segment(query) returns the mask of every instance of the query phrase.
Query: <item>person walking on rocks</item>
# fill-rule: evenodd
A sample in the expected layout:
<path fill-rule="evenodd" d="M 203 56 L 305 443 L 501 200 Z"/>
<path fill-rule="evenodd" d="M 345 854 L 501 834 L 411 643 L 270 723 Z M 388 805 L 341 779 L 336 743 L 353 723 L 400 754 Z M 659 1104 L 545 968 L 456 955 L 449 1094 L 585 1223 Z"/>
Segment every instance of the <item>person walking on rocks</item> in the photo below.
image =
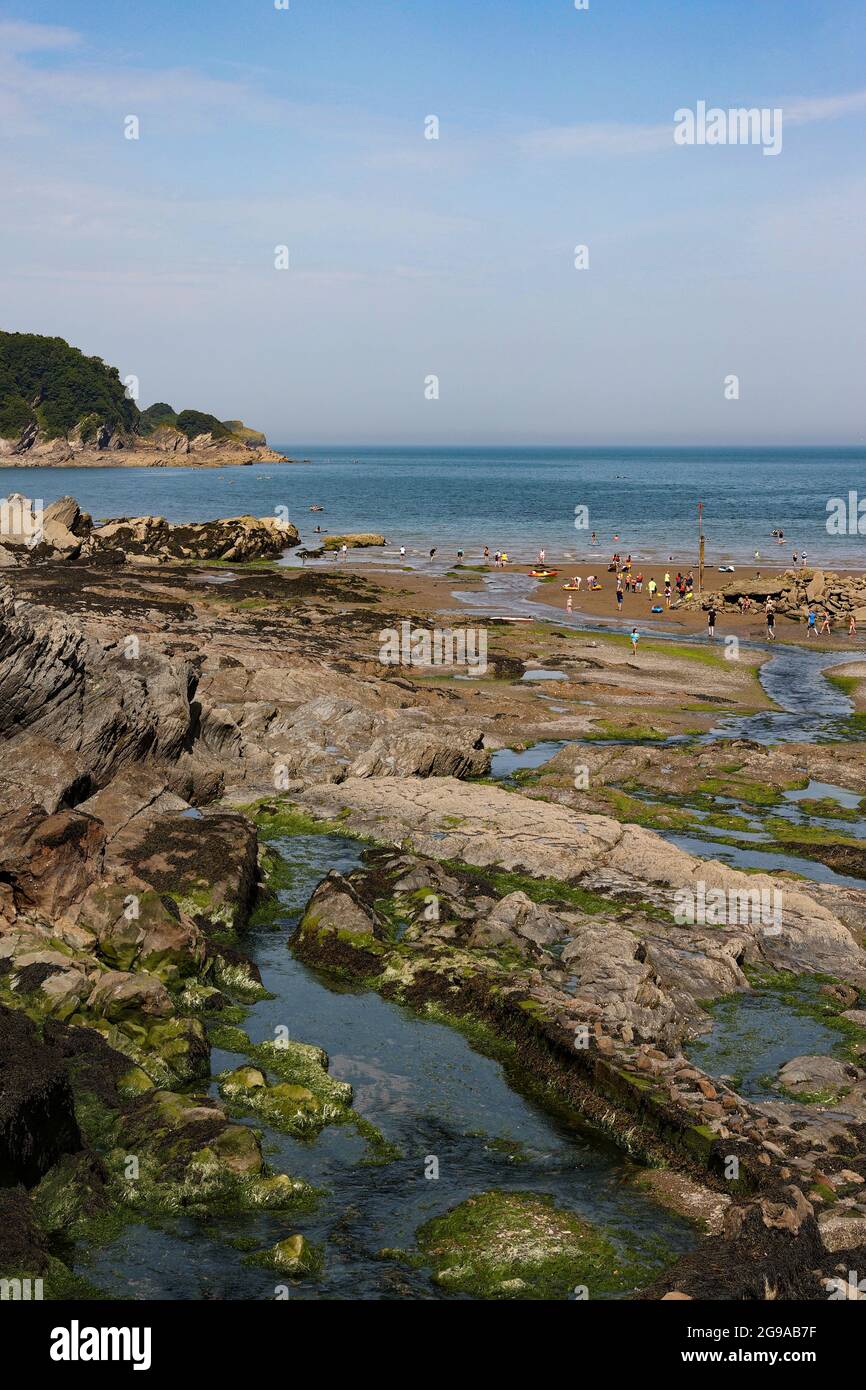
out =
<path fill-rule="evenodd" d="M 769 600 L 766 607 L 766 614 L 767 636 L 768 640 L 775 640 L 775 614 L 774 605 Z"/>
<path fill-rule="evenodd" d="M 819 630 L 819 635 L 831 635 L 831 626 L 829 614 L 827 610 L 823 610 L 821 616 L 821 626 Z"/>
<path fill-rule="evenodd" d="M 807 634 L 809 638 L 816 636 L 816 615 L 814 609 L 810 608 L 807 617 Z"/>

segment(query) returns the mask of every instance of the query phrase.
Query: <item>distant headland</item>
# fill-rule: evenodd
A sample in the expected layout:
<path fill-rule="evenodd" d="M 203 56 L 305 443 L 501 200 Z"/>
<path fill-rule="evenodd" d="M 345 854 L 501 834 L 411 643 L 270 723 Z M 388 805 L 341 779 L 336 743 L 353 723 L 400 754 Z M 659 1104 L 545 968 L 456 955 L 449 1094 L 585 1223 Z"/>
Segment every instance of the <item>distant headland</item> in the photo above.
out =
<path fill-rule="evenodd" d="M 25 333 L 0 332 L 0 466 L 67 467 L 129 466 L 142 467 L 207 467 L 290 461 L 267 446 L 266 436 L 236 419 L 220 420 L 211 414 L 191 409 L 176 410 L 163 401 L 140 411 L 128 379 L 122 382 L 118 370 L 97 357 L 88 357 L 61 338 Z"/>

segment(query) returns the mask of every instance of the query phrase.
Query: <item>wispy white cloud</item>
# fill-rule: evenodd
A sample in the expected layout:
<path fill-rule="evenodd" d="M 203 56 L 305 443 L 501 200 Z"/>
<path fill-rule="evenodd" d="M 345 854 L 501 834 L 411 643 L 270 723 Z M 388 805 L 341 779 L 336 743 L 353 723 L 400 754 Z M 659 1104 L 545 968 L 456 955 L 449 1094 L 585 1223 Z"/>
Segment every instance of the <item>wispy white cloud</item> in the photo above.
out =
<path fill-rule="evenodd" d="M 672 146 L 672 124 L 645 125 L 613 122 L 587 122 L 568 126 L 557 126 L 537 130 L 518 137 L 518 146 L 526 154 L 548 156 L 567 156 L 575 154 L 628 155 L 652 152 Z"/>
<path fill-rule="evenodd" d="M 802 99 L 780 104 L 784 112 L 784 118 L 788 123 L 805 124 L 826 120 L 836 119 L 866 110 L 866 91 L 859 91 L 827 97 Z"/>
<path fill-rule="evenodd" d="M 45 25 L 21 21 L 0 20 L 0 57 L 10 57 L 19 55 L 76 48 L 80 43 L 80 35 L 68 28 L 61 26 Z"/>
<path fill-rule="evenodd" d="M 518 148 L 525 154 L 552 157 L 566 157 L 574 155 L 598 155 L 606 157 L 646 154 L 673 148 L 673 111 L 671 122 L 650 124 L 620 122 L 583 122 L 572 125 L 547 127 L 525 133 L 517 138 Z M 772 101 L 769 105 L 781 107 L 785 124 L 803 125 L 840 118 L 866 111 L 866 90 L 817 98 L 799 98 L 789 101 Z M 740 101 L 723 102 L 706 98 L 710 104 L 724 107 L 746 105 Z"/>

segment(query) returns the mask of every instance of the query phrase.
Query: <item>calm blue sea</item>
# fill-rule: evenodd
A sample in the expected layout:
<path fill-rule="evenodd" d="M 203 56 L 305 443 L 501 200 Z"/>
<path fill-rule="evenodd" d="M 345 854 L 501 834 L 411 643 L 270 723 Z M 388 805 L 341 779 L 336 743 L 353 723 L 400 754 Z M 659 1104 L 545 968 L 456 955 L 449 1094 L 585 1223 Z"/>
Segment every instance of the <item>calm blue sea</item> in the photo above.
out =
<path fill-rule="evenodd" d="M 542 545 L 549 559 L 585 559 L 617 548 L 638 557 L 687 559 L 697 552 L 697 504 L 703 500 L 708 563 L 751 561 L 757 549 L 767 564 L 790 564 L 793 550 L 806 549 L 810 563 L 866 566 L 866 537 L 827 534 L 827 500 L 861 488 L 866 498 L 866 448 L 626 448 L 328 448 L 277 444 L 284 453 L 310 462 L 195 471 L 191 469 L 7 469 L 0 471 L 0 492 L 20 491 L 47 501 L 69 493 L 98 518 L 147 513 L 185 521 L 245 513 L 265 515 L 284 505 L 307 545 L 316 544 L 315 523 L 330 531 L 374 531 L 386 534 L 388 555 L 405 544 L 409 558 L 426 564 L 429 547 L 438 546 L 435 566 L 452 561 L 459 546 L 470 563 L 484 548 L 503 549 L 515 560 L 533 559 Z M 575 507 L 588 508 L 589 529 L 575 529 Z M 775 545 L 770 534 L 778 526 L 785 532 L 785 546 Z M 598 533 L 599 550 L 590 550 L 590 531 Z M 324 513 L 309 513 L 312 503 L 324 506 Z"/>

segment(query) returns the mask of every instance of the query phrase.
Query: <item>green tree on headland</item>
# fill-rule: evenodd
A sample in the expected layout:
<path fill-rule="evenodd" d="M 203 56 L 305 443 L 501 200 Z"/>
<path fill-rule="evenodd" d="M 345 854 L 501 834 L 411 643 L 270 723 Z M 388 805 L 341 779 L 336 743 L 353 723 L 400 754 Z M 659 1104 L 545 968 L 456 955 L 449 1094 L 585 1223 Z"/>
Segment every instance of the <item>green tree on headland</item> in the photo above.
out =
<path fill-rule="evenodd" d="M 88 357 L 59 337 L 0 331 L 0 439 L 22 441 L 25 448 L 37 440 L 49 440 L 65 436 L 77 428 L 84 444 L 95 443 L 102 429 L 147 437 L 163 426 L 176 429 L 191 439 L 208 433 L 215 440 L 232 440 L 265 445 L 265 436 L 237 421 L 221 422 L 216 416 L 189 408 L 178 412 L 167 402 L 157 402 L 140 412 L 134 400 L 128 398 L 118 370 L 97 357 Z"/>
<path fill-rule="evenodd" d="M 36 427 L 45 439 L 60 437 L 79 425 L 94 432 L 101 426 L 135 432 L 138 426 L 139 412 L 136 403 L 127 397 L 117 369 L 108 365 L 100 357 L 88 357 L 59 337 L 0 331 L 0 438 L 18 438 L 30 427 Z"/>
<path fill-rule="evenodd" d="M 199 435 L 209 433 L 216 439 L 232 437 L 229 430 L 214 416 L 206 413 L 188 409 L 180 412 L 176 422 L 177 428 L 191 439 Z"/>
<path fill-rule="evenodd" d="M 157 402 L 141 412 L 140 421 L 140 426 L 142 433 L 149 433 L 162 426 L 177 427 L 177 414 L 171 406 L 164 402 Z"/>

